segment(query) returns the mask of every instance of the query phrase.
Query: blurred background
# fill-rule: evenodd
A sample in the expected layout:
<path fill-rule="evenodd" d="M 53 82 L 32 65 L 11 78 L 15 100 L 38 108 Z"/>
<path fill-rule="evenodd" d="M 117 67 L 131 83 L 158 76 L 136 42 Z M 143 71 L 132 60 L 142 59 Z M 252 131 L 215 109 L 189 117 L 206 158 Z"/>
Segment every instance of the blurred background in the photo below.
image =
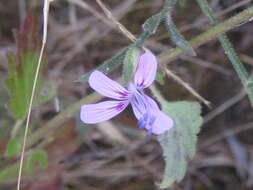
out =
<path fill-rule="evenodd" d="M 97 12 L 107 18 L 95 0 L 55 0 L 52 4 L 49 20 L 49 32 L 44 59 L 46 63 L 43 68 L 42 74 L 45 85 L 40 93 L 49 94 L 46 100 L 36 105 L 33 109 L 29 139 L 33 137 L 33 132 L 44 127 L 50 129 L 45 137 L 46 143 L 35 142 L 46 151 L 39 154 L 38 164 L 34 163 L 33 170 L 25 171 L 22 183 L 24 189 L 38 190 L 42 189 L 55 190 L 103 190 L 120 189 L 125 190 L 158 189 L 156 183 L 161 182 L 164 166 L 161 149 L 154 136 L 146 137 L 145 132 L 138 129 L 135 119 L 130 109 L 124 112 L 110 121 L 102 123 L 96 126 L 87 126 L 81 123 L 78 112 L 65 114 L 55 120 L 52 119 L 92 92 L 86 83 L 76 82 L 82 75 L 100 65 L 107 59 L 114 55 L 130 43 L 128 39 L 97 16 Z M 241 82 L 232 67 L 218 41 L 215 39 L 196 49 L 197 57 L 192 57 L 184 55 L 169 63 L 168 67 L 177 74 L 212 104 L 211 109 L 202 104 L 202 114 L 204 121 L 199 136 L 196 156 L 189 161 L 187 173 L 184 179 L 169 189 L 178 190 L 253 190 L 253 119 L 252 108 L 243 90 Z M 18 153 L 24 132 L 24 122 L 18 123 L 7 108 L 9 97 L 4 81 L 10 72 L 8 68 L 8 56 L 18 54 L 23 41 L 17 35 L 27 34 L 33 29 L 38 36 L 32 42 L 42 37 L 42 1 L 36 0 L 0 0 L 0 162 L 0 190 L 15 189 Z M 103 1 L 117 19 L 129 30 L 137 36 L 142 32 L 142 24 L 146 19 L 160 10 L 163 4 L 163 0 L 121 0 Z M 211 28 L 205 17 L 194 0 L 181 0 L 173 12 L 174 21 L 187 40 L 191 39 Z M 253 28 L 252 21 L 237 27 L 227 33 L 246 68 L 251 72 L 253 64 Z M 253 5 L 253 0 L 210 0 L 209 3 L 215 13 L 217 19 L 221 22 Z M 160 87 L 162 93 L 167 100 L 172 101 L 184 100 L 197 101 L 190 93 L 170 78 L 166 78 L 165 85 Z M 174 46 L 169 39 L 164 27 L 159 27 L 158 32 L 145 45 L 158 55 L 168 51 Z M 121 76 L 121 67 L 110 74 L 111 79 Z M 7 153 L 7 145 L 15 147 L 13 154 Z M 27 46 L 24 48 L 36 50 L 40 44 L 36 46 Z M 9 141 L 14 135 L 16 139 L 13 144 Z M 27 25 L 22 25 L 27 17 Z"/>

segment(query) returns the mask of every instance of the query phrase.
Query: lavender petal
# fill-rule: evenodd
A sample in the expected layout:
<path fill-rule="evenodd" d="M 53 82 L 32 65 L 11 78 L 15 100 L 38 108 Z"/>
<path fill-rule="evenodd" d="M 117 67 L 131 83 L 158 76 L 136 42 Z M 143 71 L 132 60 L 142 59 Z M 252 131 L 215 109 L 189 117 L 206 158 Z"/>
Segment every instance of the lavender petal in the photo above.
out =
<path fill-rule="evenodd" d="M 117 82 L 112 80 L 102 73 L 102 72 L 96 70 L 90 75 L 89 80 L 89 84 L 91 88 L 92 88 L 99 93 L 104 96 L 119 100 L 124 100 L 128 99 L 131 94 L 130 92 L 123 87 L 118 83 Z"/>
<path fill-rule="evenodd" d="M 167 131 L 173 127 L 174 123 L 171 117 L 167 116 L 167 115 L 160 111 L 159 111 L 157 115 L 156 114 L 156 119 L 153 125 L 152 126 L 152 130 L 153 134 L 159 135 L 162 134 Z"/>
<path fill-rule="evenodd" d="M 151 98 L 149 96 L 145 95 L 146 100 L 148 101 L 150 106 L 151 106 L 152 112 L 157 113 L 155 114 L 156 118 L 151 127 L 152 127 L 152 133 L 158 135 L 159 135 L 167 131 L 173 127 L 174 126 L 174 122 L 172 118 L 165 114 L 161 111 L 160 110 L 158 106 L 155 101 Z"/>
<path fill-rule="evenodd" d="M 141 97 L 138 98 L 142 100 L 133 99 L 131 103 L 133 111 L 135 115 L 138 120 L 138 124 L 140 124 L 140 128 L 144 128 L 149 131 L 148 132 L 152 131 L 152 134 L 160 135 L 173 127 L 174 123 L 171 117 L 168 116 L 162 112 L 160 110 L 158 106 L 154 100 L 145 94 Z M 143 106 L 143 104 L 138 103 L 138 101 L 142 102 L 144 101 L 146 106 Z"/>
<path fill-rule="evenodd" d="M 135 71 L 134 81 L 136 86 L 140 88 L 146 88 L 151 85 L 154 80 L 156 76 L 157 66 L 157 60 L 155 56 L 152 52 L 148 51 L 146 51 L 142 56 L 141 54 L 139 61 L 136 72 Z"/>
<path fill-rule="evenodd" d="M 87 124 L 93 124 L 102 122 L 108 120 L 117 115 L 125 109 L 129 103 L 129 101 L 106 101 L 98 103 L 94 104 L 91 104 L 85 105 L 81 107 L 80 117 L 83 122 Z"/>

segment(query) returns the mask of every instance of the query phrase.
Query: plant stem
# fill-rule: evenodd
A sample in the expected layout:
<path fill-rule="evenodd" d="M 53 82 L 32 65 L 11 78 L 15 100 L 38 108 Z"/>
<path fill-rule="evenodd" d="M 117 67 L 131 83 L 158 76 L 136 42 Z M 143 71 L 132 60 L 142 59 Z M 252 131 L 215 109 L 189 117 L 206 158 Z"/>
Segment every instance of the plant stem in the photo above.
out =
<path fill-rule="evenodd" d="M 190 44 L 195 48 L 200 46 L 210 41 L 219 35 L 238 26 L 243 23 L 249 22 L 252 19 L 253 15 L 253 6 L 251 6 L 240 13 L 227 20 L 222 23 L 217 25 L 206 32 L 203 33 L 191 40 L 190 39 Z M 177 48 L 170 51 L 159 57 L 160 58 L 159 61 L 168 63 L 174 60 L 183 53 L 181 49 L 179 48 Z"/>
<path fill-rule="evenodd" d="M 25 120 L 17 120 L 11 132 L 11 138 L 15 138 L 17 134 L 17 133 L 22 125 L 24 121 Z"/>
<path fill-rule="evenodd" d="M 246 69 L 241 62 L 235 51 L 226 34 L 224 33 L 219 35 L 218 34 L 218 38 L 225 52 L 225 53 L 232 64 L 238 75 L 247 93 L 250 100 L 252 107 L 253 105 L 253 89 L 249 82 L 250 80 L 249 75 Z M 197 0 L 198 3 L 200 7 L 203 12 L 208 18 L 208 19 L 212 26 L 216 26 L 217 25 L 217 21 L 215 18 L 213 13 L 206 0 Z"/>
<path fill-rule="evenodd" d="M 44 125 L 44 126 L 40 128 L 32 135 L 27 143 L 27 146 L 31 146 L 33 145 L 39 140 L 44 137 L 48 137 L 49 133 L 48 135 L 49 132 L 53 133 L 60 125 L 62 123 L 69 119 L 79 110 L 82 105 L 94 102 L 99 100 L 101 97 L 100 95 L 96 93 L 92 93 L 69 107 L 67 109 L 60 113 L 55 117 Z"/>

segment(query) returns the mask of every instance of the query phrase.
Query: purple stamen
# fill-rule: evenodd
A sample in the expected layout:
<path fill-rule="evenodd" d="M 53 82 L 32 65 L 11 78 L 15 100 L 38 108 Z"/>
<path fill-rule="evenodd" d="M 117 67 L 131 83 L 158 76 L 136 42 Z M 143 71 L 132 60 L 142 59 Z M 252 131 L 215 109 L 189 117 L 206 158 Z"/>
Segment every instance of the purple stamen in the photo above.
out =
<path fill-rule="evenodd" d="M 141 118 L 138 122 L 139 129 L 140 128 L 142 129 L 145 128 L 146 124 L 146 121 L 142 119 Z"/>
<path fill-rule="evenodd" d="M 148 129 L 148 130 L 146 134 L 147 136 L 151 136 L 153 133 L 152 128 Z"/>
<path fill-rule="evenodd" d="M 147 124 L 148 118 L 148 114 L 146 114 L 148 113 L 144 114 L 142 118 L 138 121 L 138 124 L 140 128 L 145 128 L 145 127 Z"/>

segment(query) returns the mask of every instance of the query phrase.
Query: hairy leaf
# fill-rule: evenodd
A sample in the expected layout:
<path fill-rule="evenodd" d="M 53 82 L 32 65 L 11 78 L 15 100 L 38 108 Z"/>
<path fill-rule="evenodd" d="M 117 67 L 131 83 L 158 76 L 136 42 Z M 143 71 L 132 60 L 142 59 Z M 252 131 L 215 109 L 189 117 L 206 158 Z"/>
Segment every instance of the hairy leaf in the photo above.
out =
<path fill-rule="evenodd" d="M 163 9 L 162 11 L 152 16 L 145 21 L 143 25 L 143 30 L 147 32 L 149 32 L 149 34 L 154 34 L 156 31 L 161 22 L 161 20 L 165 17 L 168 12 L 168 9 Z"/>
<path fill-rule="evenodd" d="M 139 59 L 140 53 L 140 49 L 138 47 L 132 46 L 134 47 L 129 48 L 126 54 L 123 64 L 123 76 L 125 83 L 127 83 L 132 80 L 132 77 L 137 65 L 137 63 Z"/>
<path fill-rule="evenodd" d="M 199 104 L 185 101 L 171 103 L 165 102 L 162 103 L 162 108 L 164 112 L 173 118 L 175 125 L 172 129 L 162 135 L 158 136 L 158 140 L 162 148 L 166 166 L 165 169 L 163 181 L 160 185 L 161 188 L 166 188 L 173 184 L 174 182 L 178 182 L 182 180 L 186 172 L 187 164 L 187 159 L 192 157 L 196 154 L 196 149 L 197 135 L 200 129 L 203 120 L 200 114 L 201 112 L 201 108 Z"/>
<path fill-rule="evenodd" d="M 171 39 L 176 45 L 178 47 L 184 52 L 189 55 L 193 56 L 197 55 L 196 54 L 194 50 L 190 44 L 179 31 L 173 21 L 170 15 L 167 15 L 165 18 L 166 23 L 165 21 L 164 23 L 167 30 Z"/>
<path fill-rule="evenodd" d="M 17 119 L 22 119 L 25 117 L 27 110 L 31 92 L 32 90 L 33 81 L 35 76 L 35 71 L 37 66 L 40 44 L 39 27 L 38 22 L 38 18 L 31 14 L 28 14 L 23 25 L 16 35 L 17 51 L 16 53 L 10 53 L 8 56 L 8 70 L 9 74 L 5 81 L 5 85 L 9 93 L 10 98 L 8 106 L 13 115 Z M 42 80 L 39 80 L 39 86 L 43 86 L 41 84 Z M 39 92 L 38 87 L 36 92 Z"/>

